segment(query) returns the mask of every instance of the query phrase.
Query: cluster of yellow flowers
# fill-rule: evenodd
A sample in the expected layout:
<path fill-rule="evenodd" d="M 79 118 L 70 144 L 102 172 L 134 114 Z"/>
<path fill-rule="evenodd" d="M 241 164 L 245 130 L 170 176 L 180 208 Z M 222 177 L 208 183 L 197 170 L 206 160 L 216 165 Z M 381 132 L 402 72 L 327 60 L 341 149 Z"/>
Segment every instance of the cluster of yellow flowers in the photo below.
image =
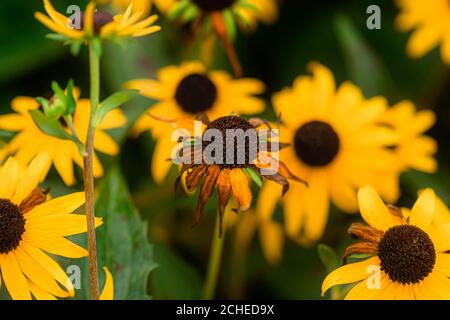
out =
<path fill-rule="evenodd" d="M 434 156 L 437 151 L 436 141 L 424 134 L 436 122 L 432 111 L 417 111 L 412 101 L 403 101 L 391 106 L 384 97 L 365 98 L 360 88 L 348 81 L 337 86 L 332 71 L 316 61 L 309 65 L 312 75 L 297 76 L 292 85 L 272 95 L 272 105 L 281 123 L 271 124 L 280 128 L 280 140 L 285 146 L 278 155 L 279 173 L 268 176 L 262 186 L 249 224 L 259 228 L 262 248 L 267 260 L 274 264 L 280 261 L 284 235 L 304 246 L 316 244 L 324 234 L 331 203 L 346 213 L 360 213 L 369 226 L 354 223 L 348 232 L 363 240 L 347 248 L 345 257 L 356 253 L 372 255 L 367 260 L 346 265 L 330 273 L 323 283 L 323 294 L 332 286 L 360 282 L 346 294 L 348 299 L 407 299 L 450 298 L 450 212 L 432 190 L 424 190 L 411 210 L 397 208 L 383 203 L 396 203 L 400 195 L 399 176 L 410 169 L 433 173 L 438 169 Z M 80 98 L 80 91 L 74 87 L 74 113 L 59 119 L 66 133 L 76 132 L 79 144 L 45 132 L 32 115 L 32 111 L 46 111 L 47 106 L 32 97 L 16 97 L 11 104 L 13 113 L 0 116 L 0 128 L 16 133 L 1 151 L 0 184 L 0 262 L 1 278 L 13 299 L 49 299 L 74 296 L 74 288 L 64 271 L 47 253 L 72 258 L 85 257 L 88 252 L 64 237 L 87 232 L 86 216 L 72 213 L 86 202 L 85 195 L 79 192 L 53 199 L 40 186 L 52 164 L 68 187 L 75 184 L 73 163 L 84 168 L 80 146 L 86 145 L 92 124 L 90 118 L 98 102 Z M 151 168 L 156 183 L 164 182 L 172 163 L 167 161 L 178 142 L 172 140 L 173 127 L 192 128 L 194 120 L 205 119 L 205 128 L 224 130 L 234 128 L 255 129 L 268 123 L 257 119 L 246 120 L 242 115 L 254 115 L 264 111 L 265 103 L 259 96 L 265 92 L 265 85 L 258 79 L 234 77 L 222 70 L 209 70 L 201 61 L 191 61 L 161 68 L 154 79 L 137 79 L 124 84 L 125 88 L 139 90 L 140 94 L 157 101 L 133 125 L 131 134 L 135 136 L 149 130 L 156 142 Z M 54 38 L 73 45 L 146 36 L 159 31 L 156 14 L 145 17 L 151 10 L 150 1 L 102 0 L 98 4 L 109 4 L 121 14 L 114 16 L 105 11 L 97 11 L 95 2 L 90 2 L 82 16 L 80 28 L 72 28 L 70 19 L 56 11 L 49 0 L 43 0 L 47 15 L 37 12 L 36 18 L 59 36 Z M 276 20 L 278 13 L 277 0 L 154 0 L 158 10 L 169 17 L 193 25 L 210 24 L 227 49 L 235 24 L 246 30 L 255 28 L 257 22 L 270 23 Z M 200 188 L 196 217 L 198 223 L 206 202 L 217 188 L 220 216 L 224 215 L 231 200 L 237 211 L 248 211 L 252 204 L 251 180 L 260 183 L 261 163 L 247 161 L 245 165 L 225 166 L 200 164 L 182 165 L 180 177 L 188 192 Z M 408 30 L 418 27 L 408 45 L 408 52 L 415 57 L 421 56 L 442 41 L 442 59 L 450 64 L 450 6 L 447 0 L 420 1 L 400 0 L 402 12 L 397 21 L 400 28 Z M 109 155 L 117 155 L 120 147 L 105 131 L 125 126 L 127 119 L 119 108 L 107 112 L 96 124 L 93 149 Z M 370 289 L 367 284 L 367 267 L 378 266 L 380 270 L 380 288 Z M 105 269 L 107 277 L 102 299 L 113 299 L 113 276 Z M 102 163 L 93 154 L 93 177 L 103 176 Z M 283 227 L 273 216 L 279 202 L 284 212 Z M 95 218 L 96 228 L 102 224 L 102 219 Z M 233 64 L 233 51 L 229 57 Z"/>

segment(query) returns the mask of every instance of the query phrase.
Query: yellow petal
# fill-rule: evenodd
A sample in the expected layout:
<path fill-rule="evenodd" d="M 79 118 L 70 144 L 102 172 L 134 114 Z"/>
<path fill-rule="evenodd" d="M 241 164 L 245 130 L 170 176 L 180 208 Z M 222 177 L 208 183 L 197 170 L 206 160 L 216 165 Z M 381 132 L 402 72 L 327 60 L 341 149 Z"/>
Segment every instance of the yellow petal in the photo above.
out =
<path fill-rule="evenodd" d="M 84 32 L 88 34 L 93 34 L 94 30 L 94 18 L 95 2 L 89 2 L 89 3 L 86 8 L 84 16 L 84 24 L 83 29 L 84 27 Z"/>
<path fill-rule="evenodd" d="M 22 241 L 21 246 L 26 253 L 37 263 L 41 265 L 43 269 L 50 273 L 54 278 L 57 281 L 68 290 L 70 296 L 74 296 L 74 288 L 72 283 L 65 272 L 59 265 L 56 261 L 51 258 L 41 250 L 33 246 L 23 242 Z"/>
<path fill-rule="evenodd" d="M 425 230 L 428 230 L 431 224 L 433 217 L 435 209 L 435 194 L 433 190 L 429 189 L 425 189 L 420 195 L 418 199 L 415 203 L 412 209 L 410 214 L 409 223 L 418 227 Z"/>
<path fill-rule="evenodd" d="M 56 297 L 47 292 L 43 290 L 32 282 L 32 281 L 29 280 L 28 283 L 30 290 L 34 297 L 38 300 L 57 300 Z"/>
<path fill-rule="evenodd" d="M 373 257 L 366 260 L 359 262 L 348 264 L 340 267 L 332 272 L 327 276 L 323 282 L 322 287 L 322 297 L 328 289 L 332 287 L 337 285 L 348 284 L 363 280 L 370 276 L 370 267 L 379 265 L 380 261 L 378 257 Z M 366 286 L 366 283 L 363 284 Z"/>
<path fill-rule="evenodd" d="M 393 221 L 391 215 L 388 210 L 386 206 L 381 199 L 374 189 L 370 186 L 362 187 L 358 192 L 358 202 L 360 209 L 361 215 L 366 222 L 371 226 L 382 231 L 385 231 L 389 228 L 393 226 Z"/>
<path fill-rule="evenodd" d="M 68 236 L 83 233 L 87 231 L 86 219 L 86 215 L 72 214 L 56 214 L 52 215 L 48 215 L 30 219 L 26 220 L 26 230 L 32 230 L 36 229 L 55 233 L 61 236 Z M 101 218 L 95 218 L 95 227 L 101 226 L 103 222 Z"/>
<path fill-rule="evenodd" d="M 259 219 L 264 221 L 271 220 L 276 207 L 278 201 L 281 197 L 281 186 L 274 182 L 270 181 L 266 181 L 263 185 L 259 193 L 257 203 L 256 209 L 257 215 Z"/>
<path fill-rule="evenodd" d="M 114 283 L 112 275 L 106 266 L 103 269 L 105 273 L 106 277 L 105 281 L 105 285 L 101 294 L 99 298 L 99 300 L 113 300 L 114 298 Z"/>
<path fill-rule="evenodd" d="M 11 199 L 15 191 L 20 178 L 21 172 L 18 162 L 15 158 L 10 157 L 0 169 L 0 198 Z"/>
<path fill-rule="evenodd" d="M 229 172 L 232 191 L 233 197 L 237 205 L 237 211 L 244 211 L 250 208 L 252 199 L 252 195 L 249 186 L 248 178 L 245 174 L 242 169 L 238 168 L 234 168 Z"/>
<path fill-rule="evenodd" d="M 85 196 L 84 192 L 78 192 L 52 199 L 36 207 L 32 210 L 26 213 L 26 219 L 31 219 L 35 218 L 49 215 L 62 214 L 66 214 L 71 213 L 82 205 L 85 201 Z"/>
<path fill-rule="evenodd" d="M 260 228 L 260 240 L 264 255 L 268 262 L 273 265 L 277 265 L 280 261 L 282 256 L 284 241 L 284 236 L 282 227 L 277 223 L 270 221 L 266 221 L 261 223 Z"/>
<path fill-rule="evenodd" d="M 17 185 L 16 191 L 12 199 L 13 203 L 20 204 L 38 185 L 38 184 L 44 180 L 47 174 L 51 164 L 51 160 L 48 153 L 41 153 L 33 159 L 24 173 L 21 178 Z"/>
<path fill-rule="evenodd" d="M 31 300 L 31 296 L 27 280 L 23 274 L 21 269 L 13 255 L 7 254 L 5 255 L 0 255 L 0 265 L 3 279 L 6 287 L 12 299 L 17 300 Z"/>
<path fill-rule="evenodd" d="M 23 236 L 23 241 L 31 245 L 41 249 L 49 253 L 65 257 L 72 258 L 80 258 L 84 257 L 88 255 L 88 253 L 85 249 L 54 233 L 49 232 L 40 230 L 27 230 Z"/>
<path fill-rule="evenodd" d="M 433 243 L 437 252 L 444 252 L 448 250 L 450 250 L 450 223 L 446 223 L 446 224 L 441 225 L 434 230 L 433 230 L 431 234 L 430 234 L 433 241 Z"/>
<path fill-rule="evenodd" d="M 171 160 L 172 154 L 172 149 L 176 146 L 176 142 L 172 141 L 170 132 L 165 133 L 167 134 L 162 135 L 156 144 L 152 160 L 152 165 L 151 169 L 152 171 L 152 175 L 156 183 L 161 184 L 164 180 L 169 170 L 173 164 Z"/>

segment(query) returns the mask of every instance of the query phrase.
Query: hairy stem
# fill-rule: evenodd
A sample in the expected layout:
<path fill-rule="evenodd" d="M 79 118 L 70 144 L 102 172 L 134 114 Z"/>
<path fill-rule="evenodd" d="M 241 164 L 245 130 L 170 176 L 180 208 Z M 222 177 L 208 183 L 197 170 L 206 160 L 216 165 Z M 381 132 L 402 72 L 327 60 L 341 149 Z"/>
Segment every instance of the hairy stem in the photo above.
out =
<path fill-rule="evenodd" d="M 99 59 L 91 43 L 89 47 L 90 73 L 90 86 L 91 108 L 88 131 L 87 133 L 85 151 L 83 157 L 84 171 L 83 169 L 84 179 L 84 185 L 86 201 L 88 240 L 91 291 L 92 299 L 98 300 L 99 296 L 98 273 L 96 241 L 95 226 L 95 210 L 94 187 L 93 165 L 95 129 L 93 126 L 93 121 L 99 101 L 100 73 Z"/>

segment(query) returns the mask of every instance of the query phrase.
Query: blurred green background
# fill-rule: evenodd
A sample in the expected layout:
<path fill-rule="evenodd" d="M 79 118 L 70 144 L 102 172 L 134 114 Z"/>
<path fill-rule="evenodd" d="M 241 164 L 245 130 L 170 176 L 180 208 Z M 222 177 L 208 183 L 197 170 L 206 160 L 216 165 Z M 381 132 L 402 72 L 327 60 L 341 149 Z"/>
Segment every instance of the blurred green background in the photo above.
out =
<path fill-rule="evenodd" d="M 437 49 L 419 60 L 411 60 L 404 51 L 408 35 L 395 30 L 393 22 L 398 12 L 393 1 L 353 0 L 340 1 L 284 0 L 281 5 L 279 20 L 272 26 L 260 25 L 253 34 L 239 34 L 236 45 L 246 76 L 261 78 L 269 88 L 264 96 L 269 106 L 264 118 L 275 119 L 270 107 L 270 95 L 291 83 L 297 75 L 307 74 L 306 65 L 315 59 L 333 70 L 338 84 L 348 79 L 360 86 L 367 97 L 384 94 L 391 104 L 410 98 L 420 108 L 430 108 L 436 112 L 438 121 L 430 133 L 439 143 L 439 171 L 435 176 L 411 171 L 401 177 L 402 197 L 399 204 L 411 206 L 418 190 L 424 187 L 432 187 L 446 202 L 450 203 L 449 129 L 450 121 L 450 69 L 443 65 Z M 205 274 L 215 214 L 214 204 L 206 207 L 204 220 L 195 229 L 191 229 L 196 199 L 173 191 L 176 170 L 172 171 L 165 184 L 156 186 L 150 175 L 150 161 L 154 144 L 149 133 L 133 140 L 126 137 L 129 127 L 113 131 L 113 135 L 123 145 L 119 158 L 102 157 L 107 175 L 97 183 L 99 196 L 96 212 L 108 221 L 98 230 L 100 265 L 108 264 L 116 277 L 116 298 L 144 298 L 151 296 L 156 299 L 187 298 L 201 298 L 202 282 Z M 44 37 L 49 32 L 34 19 L 33 13 L 44 8 L 39 0 L 2 0 L 0 7 L 0 113 L 10 113 L 10 101 L 17 95 L 38 96 L 49 94 L 52 79 L 64 84 L 71 77 L 82 90 L 82 98 L 88 95 L 88 70 L 86 49 L 77 57 L 72 56 L 67 48 Z M 273 267 L 264 259 L 257 237 L 253 239 L 244 259 L 236 259 L 232 233 L 227 240 L 217 298 L 320 299 L 320 286 L 326 272 L 315 247 L 305 249 L 287 240 L 281 264 Z M 161 16 L 160 22 L 164 31 L 152 36 L 131 42 L 125 50 L 106 44 L 102 61 L 102 98 L 119 89 L 123 83 L 133 78 L 152 77 L 158 68 L 170 64 L 176 64 L 187 58 L 182 31 Z M 329 224 L 322 242 L 334 248 L 339 256 L 349 240 L 345 230 L 356 217 L 342 214 L 332 207 Z M 144 98 L 137 98 L 123 108 L 130 124 L 154 102 Z M 382 30 L 366 29 L 366 8 L 373 4 L 380 5 L 382 12 Z M 47 183 L 56 195 L 68 192 L 55 173 L 51 172 Z M 85 5 L 86 1 L 58 0 L 53 3 L 60 11 L 70 4 Z M 219 49 L 214 66 L 231 70 Z M 86 298 L 87 279 L 85 278 L 77 298 Z M 0 138 L 7 140 L 11 135 L 3 131 Z M 81 262 L 64 260 L 65 266 Z M 80 183 L 71 190 L 82 190 Z M 79 169 L 77 181 L 82 181 Z M 86 242 L 81 236 L 77 241 Z"/>

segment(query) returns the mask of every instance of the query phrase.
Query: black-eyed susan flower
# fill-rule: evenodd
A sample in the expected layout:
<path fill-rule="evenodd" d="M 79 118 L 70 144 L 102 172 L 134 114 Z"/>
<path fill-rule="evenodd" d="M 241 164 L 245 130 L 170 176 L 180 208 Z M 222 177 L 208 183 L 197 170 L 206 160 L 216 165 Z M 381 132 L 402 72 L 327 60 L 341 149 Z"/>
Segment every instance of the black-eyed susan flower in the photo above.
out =
<path fill-rule="evenodd" d="M 440 45 L 441 57 L 446 64 L 450 64 L 450 4 L 448 0 L 430 0 L 426 1 L 408 0 L 396 0 L 400 8 L 401 12 L 397 18 L 396 23 L 398 28 L 404 32 L 414 30 L 407 44 L 407 51 L 411 57 L 418 58 L 423 56 L 434 48 Z"/>
<path fill-rule="evenodd" d="M 17 97 L 12 102 L 12 108 L 15 113 L 0 116 L 0 128 L 6 130 L 16 132 L 15 136 L 7 143 L 2 152 L 3 157 L 14 153 L 16 158 L 21 164 L 27 165 L 35 155 L 43 151 L 47 152 L 50 156 L 47 160 L 49 164 L 53 163 L 56 169 L 65 183 L 70 186 L 74 184 L 75 180 L 73 166 L 73 161 L 82 168 L 83 161 L 76 144 L 69 140 L 63 140 L 47 135 L 40 130 L 31 117 L 28 111 L 39 109 L 40 105 L 34 98 L 28 97 Z M 96 150 L 109 155 L 116 155 L 119 150 L 119 145 L 104 131 L 106 130 L 120 127 L 126 124 L 126 119 L 123 113 L 120 109 L 115 109 L 108 113 L 97 128 L 94 146 Z M 85 99 L 81 99 L 76 101 L 76 108 L 73 117 L 73 124 L 80 139 L 84 144 L 88 127 L 90 111 L 91 106 L 89 100 Z M 99 177 L 103 175 L 103 169 L 99 160 L 95 155 L 94 160 L 94 176 Z M 60 119 L 67 132 L 71 132 L 62 118 Z M 78 94 L 76 94 L 76 99 L 78 99 Z"/>
<path fill-rule="evenodd" d="M 216 0 L 212 1 L 208 0 L 182 0 L 178 1 L 170 0 L 160 0 L 155 2 L 162 12 L 167 12 L 170 16 L 179 18 L 184 22 L 191 22 L 197 19 L 204 18 L 208 19 L 212 13 L 221 13 L 227 21 L 237 21 L 240 27 L 246 29 L 255 27 L 258 22 L 262 22 L 268 24 L 274 22 L 278 16 L 278 4 L 276 0 Z"/>
<path fill-rule="evenodd" d="M 115 16 L 108 12 L 104 11 L 96 11 L 94 2 L 90 2 L 87 6 L 85 12 L 80 15 L 80 19 L 66 17 L 55 9 L 49 0 L 44 0 L 44 5 L 48 16 L 40 12 L 35 12 L 35 17 L 44 25 L 57 34 L 61 35 L 63 41 L 87 41 L 95 37 L 99 37 L 102 39 L 111 39 L 120 38 L 139 37 L 151 34 L 160 30 L 159 26 L 154 25 L 159 16 L 152 15 L 142 20 L 144 11 L 134 11 L 132 2 L 123 13 Z"/>
<path fill-rule="evenodd" d="M 152 161 L 151 171 L 156 182 L 161 183 L 164 179 L 172 164 L 168 159 L 171 157 L 171 151 L 177 143 L 170 138 L 174 128 L 165 121 L 175 121 L 185 119 L 193 119 L 200 114 L 206 114 L 209 118 L 214 119 L 234 112 L 238 114 L 252 114 L 262 112 L 264 108 L 264 101 L 254 96 L 263 92 L 264 86 L 261 81 L 254 79 L 233 79 L 225 71 L 209 71 L 199 62 L 188 62 L 178 66 L 169 66 L 158 70 L 157 79 L 139 79 L 130 81 L 126 84 L 126 88 L 138 89 L 142 95 L 159 101 L 137 120 L 132 132 L 137 135 L 145 131 L 150 131 L 157 142 Z M 166 120 L 161 122 L 158 118 Z"/>
<path fill-rule="evenodd" d="M 378 125 L 377 121 L 388 105 L 383 97 L 377 97 L 367 100 L 363 96 L 360 89 L 348 82 L 343 83 L 337 90 L 332 73 L 325 67 L 315 62 L 311 66 L 313 76 L 300 76 L 295 80 L 292 88 L 286 88 L 273 96 L 273 104 L 283 123 L 280 129 L 280 141 L 291 145 L 281 150 L 280 157 L 295 175 L 300 176 L 308 182 L 309 188 L 295 183 L 282 201 L 285 227 L 288 236 L 305 244 L 317 241 L 321 237 L 327 222 L 330 200 L 344 212 L 357 212 L 356 192 L 357 188 L 375 179 L 380 179 L 378 172 L 384 170 L 392 161 L 392 155 L 384 148 L 396 142 L 396 138 L 392 129 Z M 258 202 L 258 213 L 262 219 L 270 219 L 281 194 L 274 183 L 268 183 L 262 188 Z"/>
<path fill-rule="evenodd" d="M 8 158 L 0 168 L 0 178 L 2 182 L 0 188 L 0 263 L 1 279 L 13 299 L 29 299 L 33 296 L 37 299 L 55 299 L 55 297 L 70 297 L 74 295 L 74 287 L 65 272 L 49 254 L 72 258 L 79 258 L 87 256 L 87 251 L 66 239 L 66 236 L 82 233 L 86 231 L 86 216 L 71 213 L 85 203 L 85 197 L 83 192 L 74 193 L 48 200 L 46 192 L 39 188 L 39 184 L 45 177 L 49 168 L 48 163 L 48 154 L 42 153 L 33 159 L 28 167 L 24 167 L 14 158 Z M 101 219 L 96 219 L 96 226 L 101 225 Z"/>
<path fill-rule="evenodd" d="M 194 144 L 182 149 L 181 160 L 177 159 L 183 164 L 180 174 L 180 179 L 184 179 L 186 188 L 190 193 L 199 188 L 199 197 L 196 209 L 195 225 L 200 222 L 205 204 L 210 199 L 216 187 L 218 194 L 218 209 L 221 219 L 232 196 L 234 204 L 233 211 L 240 212 L 248 210 L 252 202 L 252 195 L 249 184 L 250 180 L 257 181 L 262 185 L 261 176 L 282 186 L 283 195 L 289 188 L 288 178 L 304 183 L 304 181 L 293 175 L 284 163 L 277 160 L 278 151 L 272 152 L 272 148 L 266 145 L 265 149 L 260 149 L 260 144 L 263 140 L 259 135 L 260 128 L 266 131 L 265 143 L 270 143 L 274 137 L 269 133 L 273 130 L 259 127 L 264 123 L 257 119 L 252 119 L 248 121 L 242 117 L 235 115 L 221 116 L 212 121 L 205 119 L 206 123 L 202 127 L 202 137 L 191 137 Z M 243 135 L 243 140 L 235 139 L 234 133 L 239 134 L 240 131 Z M 210 133 L 219 135 L 211 139 Z M 255 137 L 253 145 L 251 135 Z M 276 167 L 267 168 L 277 163 Z M 200 143 L 197 148 L 194 143 Z M 220 233 L 223 227 L 220 223 Z"/>
<path fill-rule="evenodd" d="M 427 189 L 422 192 L 411 210 L 402 210 L 385 205 L 372 187 L 362 187 L 358 193 L 358 200 L 361 216 L 368 225 L 356 223 L 350 227 L 349 233 L 362 240 L 347 248 L 344 256 L 344 260 L 353 254 L 364 254 L 372 256 L 360 262 L 347 264 L 333 271 L 327 276 L 322 285 L 322 295 L 331 287 L 338 285 L 356 283 L 346 296 L 346 299 L 414 300 L 431 299 L 450 299 L 450 256 L 448 252 L 450 248 L 450 223 L 440 224 L 433 223 L 433 218 L 439 208 L 435 204 L 435 194 L 431 189 Z"/>

